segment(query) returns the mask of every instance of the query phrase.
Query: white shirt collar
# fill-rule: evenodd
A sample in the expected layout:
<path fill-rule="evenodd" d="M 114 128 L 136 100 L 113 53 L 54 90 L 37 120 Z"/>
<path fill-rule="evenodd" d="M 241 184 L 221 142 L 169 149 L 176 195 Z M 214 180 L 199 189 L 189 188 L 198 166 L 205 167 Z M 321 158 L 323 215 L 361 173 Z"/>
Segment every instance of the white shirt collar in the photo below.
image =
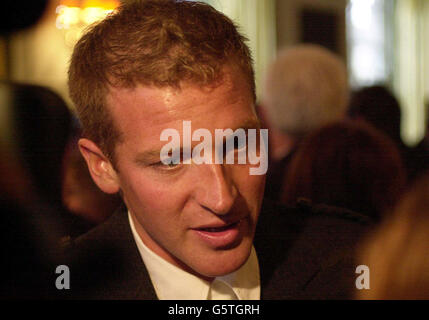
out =
<path fill-rule="evenodd" d="M 157 255 L 145 245 L 139 236 L 135 228 L 133 220 L 128 212 L 129 221 L 133 236 L 143 261 L 148 271 L 158 297 L 161 300 L 206 300 L 209 293 L 211 283 L 202 279 L 179 268 L 166 261 Z M 260 287 L 259 266 L 256 251 L 252 245 L 251 253 L 246 263 L 235 272 L 216 278 L 227 284 L 234 292 L 239 300 L 260 300 Z"/>

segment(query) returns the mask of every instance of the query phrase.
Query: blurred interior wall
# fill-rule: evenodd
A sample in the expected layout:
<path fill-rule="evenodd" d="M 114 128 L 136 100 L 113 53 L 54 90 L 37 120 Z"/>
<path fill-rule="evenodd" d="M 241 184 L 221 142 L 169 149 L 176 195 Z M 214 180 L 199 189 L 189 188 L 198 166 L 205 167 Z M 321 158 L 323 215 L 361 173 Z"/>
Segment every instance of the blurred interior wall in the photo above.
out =
<path fill-rule="evenodd" d="M 396 60 L 395 62 L 394 87 L 402 106 L 403 115 L 402 120 L 402 135 L 404 142 L 410 145 L 418 143 L 425 133 L 427 124 L 429 97 L 429 1 L 425 0 L 402 0 L 396 1 L 395 20 L 395 33 L 396 37 L 395 42 L 395 52 Z"/>
<path fill-rule="evenodd" d="M 381 83 L 392 89 L 392 83 L 394 64 L 394 17 L 395 1 L 389 0 L 350 0 L 347 7 L 346 17 L 347 23 L 347 33 L 348 63 L 350 84 L 353 89 L 358 89 L 364 86 L 376 85 Z"/>
<path fill-rule="evenodd" d="M 66 45 L 63 30 L 57 29 L 55 23 L 56 17 L 55 10 L 59 3 L 59 0 L 51 0 L 46 12 L 39 22 L 34 27 L 12 34 L 9 39 L 9 67 L 8 65 L 9 80 L 46 86 L 52 89 L 59 94 L 70 104 L 67 87 L 67 71 L 68 63 L 72 50 L 71 46 Z"/>
<path fill-rule="evenodd" d="M 277 50 L 276 37 L 276 0 L 205 0 L 205 2 L 211 5 L 228 16 L 239 26 L 240 30 L 249 40 L 249 44 L 254 61 L 255 76 L 257 96 L 259 97 L 261 92 L 263 79 L 265 72 L 269 64 L 275 56 Z"/>
<path fill-rule="evenodd" d="M 276 5 L 277 17 L 276 15 L 277 32 L 276 30 L 278 48 L 303 42 L 307 42 L 304 35 L 306 21 L 305 17 L 309 14 L 313 13 L 313 23 L 321 22 L 313 27 L 319 30 L 318 34 L 314 34 L 315 38 L 321 38 L 323 34 L 327 31 L 323 22 L 331 20 L 332 26 L 335 30 L 328 30 L 335 32 L 335 48 L 329 48 L 346 59 L 346 29 L 345 12 L 348 0 L 277 0 Z M 317 19 L 318 15 L 321 18 Z"/>

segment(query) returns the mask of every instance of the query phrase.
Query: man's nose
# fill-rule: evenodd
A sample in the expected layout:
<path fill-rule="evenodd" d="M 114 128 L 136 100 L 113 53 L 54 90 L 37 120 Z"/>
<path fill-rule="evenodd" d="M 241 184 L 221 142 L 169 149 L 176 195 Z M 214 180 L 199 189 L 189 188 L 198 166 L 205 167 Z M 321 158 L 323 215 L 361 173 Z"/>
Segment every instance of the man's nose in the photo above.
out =
<path fill-rule="evenodd" d="M 196 190 L 195 197 L 197 201 L 201 206 L 218 215 L 223 215 L 228 214 L 234 204 L 238 192 L 225 166 L 218 164 L 204 164 L 199 166 L 200 171 L 200 175 Z"/>

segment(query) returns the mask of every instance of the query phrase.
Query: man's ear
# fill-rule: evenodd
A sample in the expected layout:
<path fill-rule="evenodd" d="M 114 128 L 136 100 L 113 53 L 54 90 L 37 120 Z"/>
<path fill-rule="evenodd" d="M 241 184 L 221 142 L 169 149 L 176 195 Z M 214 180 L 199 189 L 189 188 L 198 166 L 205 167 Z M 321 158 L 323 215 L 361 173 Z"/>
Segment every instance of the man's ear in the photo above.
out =
<path fill-rule="evenodd" d="M 110 194 L 119 192 L 120 186 L 118 176 L 112 164 L 95 143 L 88 139 L 83 138 L 79 140 L 78 144 L 80 151 L 86 162 L 88 166 L 89 171 L 93 180 L 102 191 Z"/>

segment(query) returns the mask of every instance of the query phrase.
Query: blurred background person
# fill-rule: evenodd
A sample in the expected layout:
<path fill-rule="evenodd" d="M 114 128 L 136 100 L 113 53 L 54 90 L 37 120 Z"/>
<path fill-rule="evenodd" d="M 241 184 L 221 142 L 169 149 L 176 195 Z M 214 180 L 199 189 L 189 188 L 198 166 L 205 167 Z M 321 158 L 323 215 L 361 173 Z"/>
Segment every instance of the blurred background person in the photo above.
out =
<path fill-rule="evenodd" d="M 278 200 L 283 188 L 283 179 L 291 158 L 300 142 L 307 134 L 320 127 L 329 123 L 343 118 L 346 112 L 349 95 L 349 91 L 346 66 L 340 57 L 321 46 L 310 44 L 302 44 L 281 50 L 276 59 L 270 66 L 267 72 L 264 92 L 259 112 L 265 125 L 269 130 L 269 150 L 270 162 L 267 177 L 265 196 L 274 200 Z"/>
<path fill-rule="evenodd" d="M 352 94 L 348 111 L 349 118 L 357 119 L 366 121 L 389 136 L 398 147 L 403 161 L 407 171 L 407 178 L 410 183 L 423 172 L 429 168 L 429 146 L 424 138 L 416 147 L 409 147 L 403 143 L 401 136 L 401 109 L 398 101 L 387 87 L 381 85 L 377 85 L 362 88 Z"/>
<path fill-rule="evenodd" d="M 41 168 L 43 161 L 41 156 L 33 147 L 42 145 L 56 149 L 56 141 L 61 141 L 65 137 L 49 137 L 57 132 L 48 130 L 48 136 L 39 135 L 39 123 L 33 122 L 31 115 L 34 111 L 35 116 L 46 115 L 44 107 L 39 109 L 41 100 L 55 104 L 59 101 L 49 90 L 39 90 L 39 88 L 13 84 L 4 80 L 0 85 L 0 207 L 1 210 L 0 223 L 1 244 L 0 249 L 2 260 L 0 267 L 0 299 L 40 299 L 50 297 L 55 279 L 55 254 L 52 249 L 63 232 L 62 226 L 58 219 L 57 212 L 50 207 L 43 198 L 51 196 L 57 192 L 50 185 L 42 186 L 35 180 L 33 175 L 42 176 L 46 174 L 45 169 Z M 26 10 L 22 10 L 22 3 L 8 3 L 8 10 L 2 10 L 0 22 L 0 35 L 6 37 L 12 32 L 27 28 L 35 24 L 43 14 L 47 5 L 47 1 L 36 1 L 29 2 Z M 48 161 L 47 165 L 57 166 L 53 162 L 59 159 L 54 156 L 53 161 Z M 30 99 L 24 92 L 28 92 L 34 99 Z M 54 123 L 50 128 L 56 128 Z"/>
<path fill-rule="evenodd" d="M 367 238 L 365 243 L 360 250 L 359 261 L 369 267 L 370 275 L 370 290 L 359 290 L 357 297 L 359 299 L 429 299 L 429 177 L 429 171 L 426 174 L 419 178 L 407 192 L 398 204 L 393 213 L 383 221 L 382 225 Z"/>
<path fill-rule="evenodd" d="M 6 78 L 0 82 L 0 206 L 1 210 L 0 225 L 1 242 L 0 253 L 3 258 L 0 268 L 0 299 L 36 299 L 51 298 L 56 291 L 55 284 L 56 275 L 55 270 L 58 263 L 58 249 L 62 239 L 85 232 L 90 226 L 72 223 L 76 216 L 64 207 L 62 186 L 66 168 L 64 164 L 66 147 L 70 140 L 72 132 L 72 115 L 64 100 L 55 92 L 47 87 L 10 81 Z M 1 37 L 9 38 L 12 33 L 34 26 L 44 14 L 49 2 L 37 0 L 26 4 L 24 11 L 22 3 L 8 3 L 8 10 L 3 10 L 0 26 Z M 6 56 L 9 61 L 15 57 Z M 78 217 L 83 222 L 87 218 Z"/>
<path fill-rule="evenodd" d="M 72 115 L 62 98 L 50 89 L 39 86 L 2 81 L 0 87 L 2 121 L 0 129 L 0 205 L 2 214 L 0 223 L 1 243 L 0 254 L 5 258 L 0 268 L 0 298 L 15 299 L 28 298 L 28 299 L 53 297 L 56 276 L 57 254 L 63 242 L 84 233 L 102 220 L 108 217 L 119 205 L 119 201 L 111 201 L 88 186 L 88 170 L 79 170 L 80 155 L 73 151 L 77 146 L 72 128 Z M 71 188 L 77 189 L 70 193 Z"/>
<path fill-rule="evenodd" d="M 61 207 L 62 203 L 61 194 L 62 167 L 65 148 L 71 132 L 71 113 L 62 98 L 51 90 L 41 86 L 3 82 L 0 85 L 1 96 L 8 98 L 2 100 L 2 108 L 5 115 L 2 120 L 7 124 L 3 131 L 3 136 L 13 148 L 17 156 L 28 173 L 40 197 L 54 206 Z"/>
<path fill-rule="evenodd" d="M 300 198 L 310 199 L 313 203 L 320 203 L 342 207 L 370 216 L 373 220 L 378 221 L 385 211 L 390 209 L 401 195 L 405 181 L 403 168 L 399 153 L 393 142 L 382 133 L 362 122 L 345 121 L 330 124 L 315 131 L 304 139 L 290 163 L 289 169 L 285 177 L 285 182 L 281 200 L 284 203 L 293 205 Z"/>
<path fill-rule="evenodd" d="M 75 237 L 89 230 L 93 224 L 83 217 L 76 215 L 67 209 L 63 202 L 63 178 L 69 170 L 65 165 L 66 147 L 69 143 L 72 133 L 72 115 L 64 101 L 61 97 L 50 89 L 40 86 L 14 83 L 5 81 L 0 83 L 0 94 L 3 98 L 2 103 L 3 121 L 8 124 L 3 127 L 1 135 L 8 147 L 5 151 L 14 156 L 26 174 L 27 183 L 31 185 L 38 198 L 57 213 L 57 219 L 63 226 L 61 237 Z"/>

